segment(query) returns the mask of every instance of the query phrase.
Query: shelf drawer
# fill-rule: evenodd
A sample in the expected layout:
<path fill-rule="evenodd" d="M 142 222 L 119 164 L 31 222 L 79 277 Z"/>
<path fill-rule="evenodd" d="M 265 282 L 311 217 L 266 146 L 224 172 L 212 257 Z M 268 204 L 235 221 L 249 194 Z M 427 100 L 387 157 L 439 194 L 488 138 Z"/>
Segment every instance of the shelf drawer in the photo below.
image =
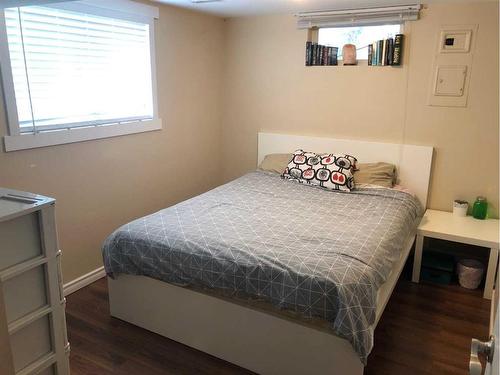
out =
<path fill-rule="evenodd" d="M 11 335 L 10 338 L 15 371 L 17 372 L 44 356 L 52 352 L 53 352 L 53 345 L 51 341 L 51 327 L 50 314 L 47 314 L 39 319 L 16 332 Z"/>
<path fill-rule="evenodd" d="M 3 289 L 5 304 L 7 318 L 7 322 L 10 323 L 48 304 L 46 280 L 46 265 L 41 265 L 19 275 L 7 280 L 3 284 Z"/>
<path fill-rule="evenodd" d="M 0 271 L 43 254 L 41 243 L 39 221 L 38 211 L 33 213 L 10 220 L 0 222 L 0 237 L 2 241 L 0 248 Z"/>

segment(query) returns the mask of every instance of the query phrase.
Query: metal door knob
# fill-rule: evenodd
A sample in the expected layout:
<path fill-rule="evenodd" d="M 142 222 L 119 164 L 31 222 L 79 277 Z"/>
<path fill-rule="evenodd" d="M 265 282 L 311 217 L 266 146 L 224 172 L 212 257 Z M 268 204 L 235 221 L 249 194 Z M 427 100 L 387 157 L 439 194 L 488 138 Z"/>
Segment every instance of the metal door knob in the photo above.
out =
<path fill-rule="evenodd" d="M 476 339 L 472 339 L 471 346 L 471 353 L 469 365 L 470 375 L 481 375 L 483 370 L 481 363 L 479 360 L 479 355 L 484 354 L 487 361 L 491 363 L 493 358 L 494 348 L 494 344 L 495 340 L 494 336 L 490 336 L 490 340 L 486 342 L 482 342 Z"/>

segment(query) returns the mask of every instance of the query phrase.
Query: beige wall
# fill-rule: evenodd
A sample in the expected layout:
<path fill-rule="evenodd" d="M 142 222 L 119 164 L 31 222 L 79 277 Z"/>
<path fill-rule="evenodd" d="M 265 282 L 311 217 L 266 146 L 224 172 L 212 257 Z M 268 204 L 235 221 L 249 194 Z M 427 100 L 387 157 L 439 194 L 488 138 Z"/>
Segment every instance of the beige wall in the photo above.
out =
<path fill-rule="evenodd" d="M 357 67 L 304 67 L 304 46 L 307 32 L 296 30 L 294 16 L 270 16 L 232 19 L 228 21 L 167 6 L 161 5 L 156 37 L 159 109 L 165 125 L 163 131 L 8 153 L 0 151 L 0 186 L 36 192 L 56 197 L 60 244 L 63 251 L 63 270 L 66 281 L 72 280 L 102 265 L 100 247 L 107 234 L 122 224 L 190 197 L 255 168 L 257 131 L 265 131 L 435 145 L 436 149 L 430 201 L 430 207 L 449 210 L 452 198 L 472 199 L 479 194 L 486 194 L 497 213 L 498 203 L 498 3 L 469 5 L 433 5 L 423 12 L 423 17 L 408 30 L 410 46 L 406 51 L 406 63 L 401 69 Z M 478 22 L 479 29 L 470 90 L 469 106 L 465 108 L 438 108 L 425 106 L 438 25 Z M 0 104 L 0 137 L 6 133 L 5 109 Z M 225 170 L 221 173 L 215 163 L 224 157 Z"/>
<path fill-rule="evenodd" d="M 203 163 L 204 159 L 218 161 L 220 138 L 222 63 L 224 28 L 224 20 L 166 6 L 160 6 L 160 18 L 157 25 L 156 41 L 159 111 L 165 129 L 161 131 L 37 149 L 5 153 L 0 150 L 0 186 L 40 193 L 57 198 L 57 218 L 65 281 L 72 280 L 102 265 L 100 249 L 103 241 L 111 231 L 130 220 L 158 210 L 186 198 L 210 189 L 220 182 L 215 163 Z M 5 109 L 0 104 L 0 137 L 6 133 Z"/>
<path fill-rule="evenodd" d="M 405 63 L 402 68 L 344 67 L 304 67 L 304 48 L 307 31 L 297 30 L 294 16 L 272 16 L 229 19 L 226 33 L 227 41 L 223 131 L 224 179 L 228 180 L 256 167 L 257 131 L 264 131 L 430 145 L 435 146 L 435 153 L 429 206 L 436 209 L 451 210 L 452 199 L 461 198 L 472 202 L 477 195 L 487 195 L 494 215 L 498 213 L 498 42 L 498 3 L 432 5 L 422 12 L 422 19 L 412 23 L 404 32 L 409 35 Z M 469 105 L 465 108 L 428 107 L 426 103 L 439 27 L 447 24 L 479 24 L 470 88 Z"/>

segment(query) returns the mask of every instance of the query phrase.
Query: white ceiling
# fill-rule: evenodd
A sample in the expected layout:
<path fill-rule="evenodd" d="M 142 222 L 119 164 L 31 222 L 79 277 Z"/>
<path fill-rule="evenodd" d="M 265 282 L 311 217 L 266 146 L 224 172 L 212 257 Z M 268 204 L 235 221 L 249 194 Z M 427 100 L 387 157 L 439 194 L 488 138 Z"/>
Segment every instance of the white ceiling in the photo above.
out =
<path fill-rule="evenodd" d="M 379 6 L 394 5 L 412 4 L 424 2 L 426 3 L 441 2 L 458 2 L 458 0 L 424 0 L 426 1 L 410 0 L 224 0 L 216 2 L 204 3 L 194 3 L 190 0 L 153 0 L 162 3 L 169 4 L 226 17 L 231 17 L 255 15 L 281 13 L 292 13 L 302 11 L 344 9 Z M 478 2 L 482 0 L 462 0 L 465 2 Z"/>

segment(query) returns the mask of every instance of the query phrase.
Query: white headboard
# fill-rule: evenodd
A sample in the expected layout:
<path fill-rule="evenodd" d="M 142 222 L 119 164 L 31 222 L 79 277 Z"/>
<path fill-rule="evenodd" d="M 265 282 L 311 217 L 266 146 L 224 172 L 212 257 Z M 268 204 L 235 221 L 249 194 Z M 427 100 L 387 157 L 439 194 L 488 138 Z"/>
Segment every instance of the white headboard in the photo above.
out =
<path fill-rule="evenodd" d="M 291 153 L 298 149 L 302 149 L 306 151 L 321 152 L 345 153 L 355 156 L 360 163 L 369 162 L 388 162 L 397 166 L 399 183 L 413 192 L 425 208 L 427 204 L 428 192 L 433 152 L 433 147 L 374 142 L 329 138 L 266 133 L 258 133 L 258 165 L 266 155 L 274 153 Z"/>

